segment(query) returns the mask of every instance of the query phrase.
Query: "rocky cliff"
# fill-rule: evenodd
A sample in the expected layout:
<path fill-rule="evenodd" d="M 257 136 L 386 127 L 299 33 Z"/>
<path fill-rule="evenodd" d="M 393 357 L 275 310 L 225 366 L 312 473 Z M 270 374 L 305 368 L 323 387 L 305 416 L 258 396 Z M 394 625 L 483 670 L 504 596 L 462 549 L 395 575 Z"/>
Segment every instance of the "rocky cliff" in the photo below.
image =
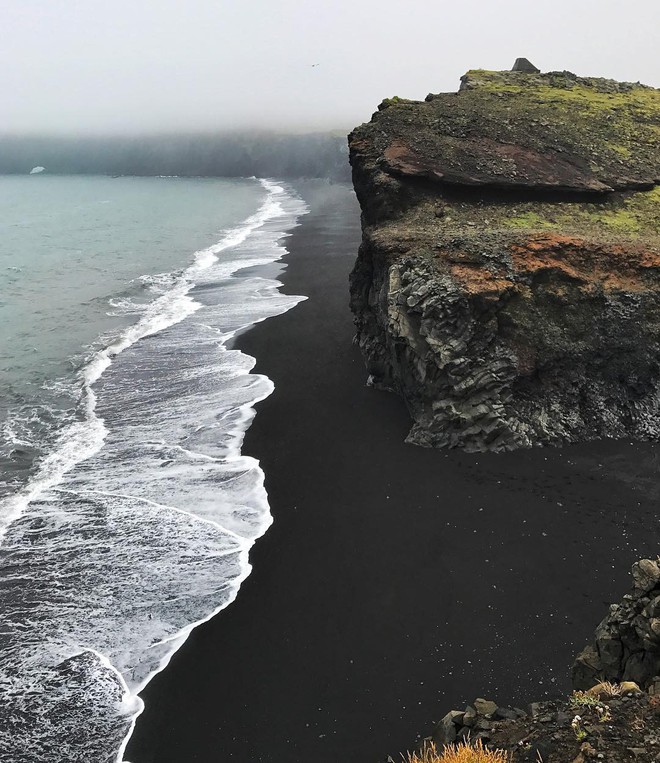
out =
<path fill-rule="evenodd" d="M 458 93 L 429 95 L 423 103 L 396 98 L 385 100 L 370 120 L 348 136 L 354 185 L 362 210 L 363 240 L 351 279 L 351 300 L 360 344 L 373 384 L 402 394 L 414 421 L 408 440 L 419 445 L 485 450 L 618 437 L 656 439 L 660 431 L 660 91 L 641 85 L 556 73 L 471 71 L 463 77 Z"/>

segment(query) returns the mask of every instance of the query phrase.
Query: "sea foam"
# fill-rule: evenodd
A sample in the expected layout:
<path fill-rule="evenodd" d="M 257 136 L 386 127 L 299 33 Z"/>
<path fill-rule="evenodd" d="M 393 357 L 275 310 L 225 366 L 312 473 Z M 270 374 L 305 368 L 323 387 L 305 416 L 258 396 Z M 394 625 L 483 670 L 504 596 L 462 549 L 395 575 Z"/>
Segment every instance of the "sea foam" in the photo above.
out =
<path fill-rule="evenodd" d="M 144 282 L 157 294 L 151 302 L 134 306 L 139 320 L 95 354 L 80 371 L 76 419 L 65 427 L 28 485 L 1 505 L 0 597 L 3 625 L 0 635 L 0 687 L 4 701 L 0 714 L 0 762 L 13 763 L 121 761 L 130 731 L 142 706 L 138 694 L 155 673 L 163 669 L 193 628 L 229 605 L 250 570 L 247 551 L 272 522 L 258 462 L 240 453 L 243 436 L 254 415 L 253 405 L 270 394 L 274 386 L 266 377 L 251 373 L 255 360 L 228 347 L 228 341 L 241 329 L 291 308 L 303 298 L 281 295 L 278 282 L 237 271 L 274 262 L 286 252 L 280 240 L 306 210 L 304 203 L 280 185 L 261 180 L 267 196 L 257 213 L 229 232 L 215 245 L 195 254 L 192 263 L 179 274 L 161 274 Z"/>

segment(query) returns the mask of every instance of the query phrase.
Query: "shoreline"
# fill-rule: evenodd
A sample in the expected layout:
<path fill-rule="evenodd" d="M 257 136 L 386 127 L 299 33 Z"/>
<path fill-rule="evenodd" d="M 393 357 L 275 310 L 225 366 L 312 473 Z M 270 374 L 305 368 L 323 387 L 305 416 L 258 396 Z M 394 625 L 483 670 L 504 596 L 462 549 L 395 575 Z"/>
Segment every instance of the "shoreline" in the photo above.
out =
<path fill-rule="evenodd" d="M 276 390 L 262 403 L 244 441 L 243 454 L 258 457 L 264 472 L 274 524 L 251 550 L 252 571 L 231 606 L 198 628 L 141 695 L 145 704 L 125 756 L 132 763 L 232 760 L 271 763 L 296 763 L 310 757 L 318 763 L 374 763 L 407 747 L 448 709 L 482 695 L 517 704 L 566 693 L 570 662 L 590 637 L 607 601 L 617 600 L 626 589 L 631 562 L 653 553 L 654 539 L 648 532 L 657 499 L 655 449 L 652 444 L 601 443 L 494 455 L 425 450 L 402 443 L 410 424 L 401 399 L 366 387 L 366 370 L 352 339 L 347 280 L 359 243 L 359 210 L 348 186 L 309 181 L 293 184 L 311 208 L 287 239 L 282 292 L 309 297 L 289 312 L 259 324 L 238 337 L 234 346 L 257 358 L 255 371 L 269 376 Z"/>

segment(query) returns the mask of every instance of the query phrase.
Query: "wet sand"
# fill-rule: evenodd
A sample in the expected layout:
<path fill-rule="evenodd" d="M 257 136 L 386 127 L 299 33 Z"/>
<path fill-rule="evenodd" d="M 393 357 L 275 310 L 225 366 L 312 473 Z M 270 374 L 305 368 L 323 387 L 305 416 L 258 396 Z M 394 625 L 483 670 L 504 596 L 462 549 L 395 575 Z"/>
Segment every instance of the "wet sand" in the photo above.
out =
<path fill-rule="evenodd" d="M 289 239 L 283 290 L 310 297 L 291 311 L 257 326 L 238 339 L 238 346 L 258 359 L 257 369 L 275 381 L 275 393 L 261 403 L 243 449 L 261 460 L 275 523 L 252 551 L 253 572 L 229 608 L 195 631 L 164 672 L 154 678 L 142 695 L 146 703 L 125 757 L 133 763 L 223 763 L 377 763 L 390 753 L 394 758 L 445 713 L 480 695 L 516 704 L 569 691 L 569 665 L 612 602 L 628 590 L 630 564 L 642 555 L 657 556 L 658 453 L 656 445 L 613 442 L 493 455 L 470 455 L 426 450 L 403 444 L 410 422 L 399 398 L 368 388 L 360 352 L 353 345 L 347 281 L 359 244 L 359 211 L 349 186 L 304 181 L 295 185 L 312 209 Z"/>

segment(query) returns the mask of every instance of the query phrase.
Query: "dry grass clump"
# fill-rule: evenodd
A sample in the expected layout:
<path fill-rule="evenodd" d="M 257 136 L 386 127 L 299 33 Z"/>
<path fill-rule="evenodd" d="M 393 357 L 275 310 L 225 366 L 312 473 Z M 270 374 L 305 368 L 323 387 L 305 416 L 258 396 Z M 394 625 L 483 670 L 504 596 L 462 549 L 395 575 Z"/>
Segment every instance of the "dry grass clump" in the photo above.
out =
<path fill-rule="evenodd" d="M 474 745 L 464 742 L 454 746 L 446 746 L 439 752 L 433 743 L 426 744 L 421 752 L 415 753 L 408 753 L 404 763 L 509 763 L 511 759 L 510 754 L 502 750 L 490 750 L 484 747 L 482 741 L 478 740 Z"/>
<path fill-rule="evenodd" d="M 597 707 L 604 701 L 621 696 L 629 690 L 629 684 L 617 684 L 607 681 L 598 684 L 586 691 L 574 691 L 569 699 L 569 706 L 574 710 L 583 709 L 587 707 Z"/>
<path fill-rule="evenodd" d="M 611 699 L 621 696 L 625 693 L 628 693 L 630 688 L 630 683 L 619 684 L 608 681 L 604 681 L 589 689 L 587 693 L 591 694 L 601 699 Z"/>

